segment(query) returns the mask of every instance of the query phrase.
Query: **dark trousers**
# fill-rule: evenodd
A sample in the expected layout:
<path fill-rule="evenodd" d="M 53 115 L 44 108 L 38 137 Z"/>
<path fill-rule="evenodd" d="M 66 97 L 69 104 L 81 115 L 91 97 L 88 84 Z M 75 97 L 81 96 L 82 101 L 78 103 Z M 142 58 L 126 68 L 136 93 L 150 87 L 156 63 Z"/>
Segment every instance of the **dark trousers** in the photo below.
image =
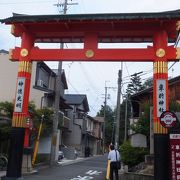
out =
<path fill-rule="evenodd" d="M 113 180 L 113 173 L 115 173 L 116 180 L 118 180 L 118 172 L 117 163 L 115 162 L 111 162 L 110 165 L 110 180 Z"/>

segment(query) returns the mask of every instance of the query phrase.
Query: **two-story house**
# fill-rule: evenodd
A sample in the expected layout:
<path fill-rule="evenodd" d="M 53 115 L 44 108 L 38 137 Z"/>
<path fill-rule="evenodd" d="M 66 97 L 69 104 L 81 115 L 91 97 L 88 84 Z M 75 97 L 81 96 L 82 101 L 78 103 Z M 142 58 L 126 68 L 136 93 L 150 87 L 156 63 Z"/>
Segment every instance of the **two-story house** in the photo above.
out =
<path fill-rule="evenodd" d="M 103 130 L 104 118 L 102 117 L 92 117 L 88 115 L 87 114 L 85 121 L 86 119 L 86 131 L 83 131 L 83 140 L 85 144 L 85 149 L 88 148 L 89 148 L 89 152 L 91 155 L 95 155 L 100 154 L 102 153 L 103 143 Z"/>
<path fill-rule="evenodd" d="M 83 137 L 82 135 L 84 130 L 85 116 L 86 118 L 88 111 L 89 113 L 89 107 L 88 103 L 87 96 L 82 94 L 65 94 L 64 98 L 65 98 L 67 104 L 72 107 L 72 109 L 67 111 L 67 113 L 68 117 L 72 120 L 70 126 L 70 128 L 71 132 L 65 132 L 62 134 L 62 138 L 63 140 L 62 144 L 66 145 L 66 146 L 75 148 L 80 156 L 83 156 L 84 148 L 85 150 L 85 145 L 83 142 Z"/>
<path fill-rule="evenodd" d="M 46 106 L 53 108 L 54 106 L 54 92 L 56 75 L 56 71 L 51 70 L 44 62 L 33 62 L 32 69 L 32 73 L 30 89 L 30 94 L 29 101 L 33 101 L 35 104 L 37 108 L 41 108 L 45 106 L 48 107 Z M 0 84 L 0 99 L 1 103 L 3 101 L 14 102 L 16 87 L 17 76 L 18 70 L 18 62 L 13 62 L 9 61 L 9 52 L 5 50 L 0 50 L 0 79 L 1 77 Z M 65 89 L 67 89 L 68 88 L 65 75 L 65 72 L 62 70 L 61 78 L 62 80 L 60 92 L 61 94 L 61 104 L 60 104 L 62 108 L 66 108 L 65 100 L 63 98 Z"/>

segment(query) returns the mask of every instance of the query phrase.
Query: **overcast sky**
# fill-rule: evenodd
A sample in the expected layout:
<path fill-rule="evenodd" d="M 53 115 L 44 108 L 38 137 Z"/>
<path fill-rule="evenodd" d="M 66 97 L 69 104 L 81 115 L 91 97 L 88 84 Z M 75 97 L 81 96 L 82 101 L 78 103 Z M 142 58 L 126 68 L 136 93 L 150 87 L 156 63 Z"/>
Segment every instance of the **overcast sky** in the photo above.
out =
<path fill-rule="evenodd" d="M 90 107 L 91 112 L 88 114 L 95 116 L 97 111 L 99 110 L 104 101 L 105 83 L 107 87 L 114 87 L 112 88 L 108 88 L 108 94 L 110 94 L 110 99 L 108 99 L 107 104 L 114 108 L 116 105 L 117 88 L 117 84 L 118 72 L 121 66 L 120 62 L 112 63 L 103 63 L 97 62 L 95 63 L 91 62 L 87 63 L 81 62 L 67 62 L 62 64 L 65 71 L 68 84 L 68 89 L 67 93 L 83 94 L 87 94 L 87 96 Z M 164 11 L 175 10 L 180 9 L 180 0 L 111 0 L 69 0 L 68 3 L 78 3 L 78 5 L 69 5 L 67 12 L 69 14 L 102 13 L 122 13 L 129 12 L 127 13 L 140 12 L 159 12 Z M 12 12 L 16 13 L 33 15 L 46 14 L 59 14 L 61 10 L 57 8 L 56 3 L 64 1 L 52 0 L 0 0 L 0 19 L 6 18 L 12 16 Z M 127 63 L 123 63 L 123 94 L 125 91 L 126 83 L 130 80 L 126 77 L 137 72 L 144 71 L 142 78 L 144 80 L 152 76 L 152 63 L 138 63 L 131 62 Z M 19 40 L 10 34 L 10 26 L 2 24 L 0 26 L 0 49 L 8 50 L 16 46 L 20 46 L 19 44 Z M 174 77 L 180 75 L 179 66 L 177 62 L 169 72 L 169 76 Z M 47 63 L 52 68 L 57 68 L 57 62 L 53 63 Z M 59 47 L 59 45 L 55 44 L 54 47 Z M 66 45 L 67 49 L 71 45 Z M 75 48 L 78 45 L 74 45 Z M 132 45 L 126 45 L 128 47 Z M 138 45 L 136 45 L 132 46 L 134 47 Z"/>

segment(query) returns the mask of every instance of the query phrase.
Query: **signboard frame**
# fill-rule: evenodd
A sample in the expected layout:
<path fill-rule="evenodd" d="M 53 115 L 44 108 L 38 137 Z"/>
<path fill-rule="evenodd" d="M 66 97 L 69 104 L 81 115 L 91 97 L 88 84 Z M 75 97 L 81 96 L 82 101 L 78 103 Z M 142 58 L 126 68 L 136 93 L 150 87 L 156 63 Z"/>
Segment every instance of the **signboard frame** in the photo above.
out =
<path fill-rule="evenodd" d="M 180 180 L 180 134 L 171 134 L 169 135 L 170 141 L 170 152 L 171 168 L 171 180 Z"/>

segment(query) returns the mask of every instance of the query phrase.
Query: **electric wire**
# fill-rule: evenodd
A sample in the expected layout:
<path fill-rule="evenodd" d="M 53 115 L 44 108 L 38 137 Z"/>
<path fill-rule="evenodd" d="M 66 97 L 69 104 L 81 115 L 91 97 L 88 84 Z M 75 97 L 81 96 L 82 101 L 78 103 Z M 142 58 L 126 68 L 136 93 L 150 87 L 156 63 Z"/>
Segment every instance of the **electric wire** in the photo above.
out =
<path fill-rule="evenodd" d="M 93 97 L 95 93 L 96 99 L 95 103 L 97 104 L 97 99 L 100 103 L 101 101 L 98 96 L 100 96 L 97 94 L 101 94 L 97 91 L 97 89 L 92 82 L 89 77 L 88 73 L 86 72 L 88 72 L 85 67 L 81 62 L 80 65 L 82 66 L 81 69 L 84 74 L 86 78 L 88 83 L 89 83 L 90 87 L 92 87 L 93 92 L 94 90 Z M 114 104 L 110 99 L 112 106 L 114 106 Z M 90 93 L 92 93 L 91 90 Z M 93 106 L 94 108 L 94 105 Z"/>
<path fill-rule="evenodd" d="M 32 1 L 22 2 L 24 1 L 18 2 L 0 2 L 0 5 L 4 6 L 7 5 L 11 5 L 16 4 L 16 5 L 20 4 L 18 5 L 25 4 L 33 4 L 46 3 L 50 3 L 55 2 L 53 3 L 57 2 L 55 0 L 53 1 Z"/>
<path fill-rule="evenodd" d="M 44 3 L 50 3 L 55 2 L 53 3 L 57 2 L 55 1 L 56 0 L 52 1 L 47 0 L 49 1 L 42 0 L 44 1 L 34 1 L 20 2 L 0 2 L 0 5 L 10 5 L 17 4 L 15 5 L 20 4 L 31 4 Z"/>
<path fill-rule="evenodd" d="M 179 32 L 178 37 L 174 45 L 174 47 L 178 47 L 177 46 L 180 40 L 180 34 Z M 168 69 L 168 72 L 177 62 L 176 60 Z"/>
<path fill-rule="evenodd" d="M 73 84 L 69 82 L 71 81 L 67 80 L 70 85 L 77 94 L 75 94 L 80 96 L 81 95 L 79 91 L 72 85 Z M 91 109 L 95 112 L 98 112 L 89 104 L 88 104 Z"/>

